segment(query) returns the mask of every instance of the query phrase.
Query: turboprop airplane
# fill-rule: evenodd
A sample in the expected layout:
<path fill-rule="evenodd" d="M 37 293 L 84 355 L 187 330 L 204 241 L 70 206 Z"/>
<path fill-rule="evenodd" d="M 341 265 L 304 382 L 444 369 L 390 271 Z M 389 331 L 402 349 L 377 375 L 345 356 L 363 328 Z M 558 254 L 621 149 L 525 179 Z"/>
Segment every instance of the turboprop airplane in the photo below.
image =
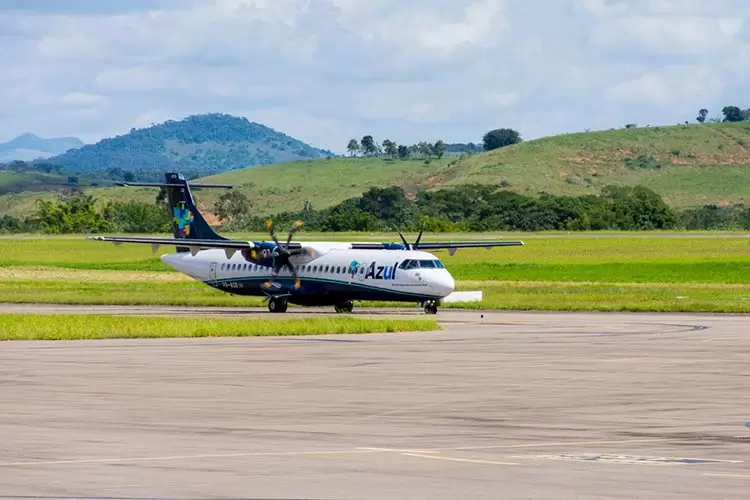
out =
<path fill-rule="evenodd" d="M 426 250 L 448 250 L 451 256 L 460 248 L 522 246 L 523 241 L 449 242 L 421 242 L 422 231 L 412 245 L 398 232 L 402 243 L 346 242 L 292 242 L 293 236 L 302 224 L 299 220 L 292 227 L 285 242 L 279 242 L 271 220 L 267 225 L 272 241 L 245 241 L 228 239 L 215 233 L 196 207 L 191 188 L 233 188 L 222 184 L 191 184 L 179 173 L 166 173 L 166 183 L 129 183 L 120 185 L 162 187 L 167 191 L 174 238 L 102 236 L 89 236 L 93 240 L 111 242 L 117 245 L 124 243 L 147 244 L 156 252 L 160 246 L 176 246 L 176 253 L 161 255 L 161 262 L 212 287 L 232 294 L 262 296 L 267 299 L 269 312 L 284 313 L 290 303 L 305 306 L 334 306 L 336 312 L 353 312 L 353 301 L 395 301 L 420 303 L 427 314 L 436 314 L 442 299 L 454 291 L 455 281 L 440 260 Z"/>

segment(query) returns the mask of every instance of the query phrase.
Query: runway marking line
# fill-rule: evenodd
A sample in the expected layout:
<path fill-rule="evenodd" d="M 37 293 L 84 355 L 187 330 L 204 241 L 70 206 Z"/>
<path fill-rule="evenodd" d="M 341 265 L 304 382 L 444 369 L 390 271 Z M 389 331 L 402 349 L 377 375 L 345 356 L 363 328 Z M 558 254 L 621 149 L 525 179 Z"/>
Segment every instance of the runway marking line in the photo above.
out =
<path fill-rule="evenodd" d="M 750 474 L 740 474 L 718 473 L 704 473 L 701 475 L 706 476 L 716 477 L 733 478 L 737 478 L 750 479 Z"/>
<path fill-rule="evenodd" d="M 485 446 L 473 446 L 449 448 L 434 448 L 435 451 L 445 450 L 450 451 L 475 450 L 492 449 L 506 449 L 529 448 L 551 447 L 570 446 L 583 446 L 600 445 L 617 444 L 640 443 L 656 442 L 679 441 L 679 439 L 659 438 L 648 438 L 644 439 L 616 440 L 590 441 L 568 442 L 533 443 L 525 444 L 491 445 Z"/>
<path fill-rule="evenodd" d="M 151 457 L 135 457 L 113 458 L 85 459 L 52 460 L 0 463 L 0 467 L 13 466 L 52 465 L 69 464 L 102 463 L 139 462 L 140 461 L 160 461 L 209 458 L 235 458 L 242 457 L 305 456 L 335 455 L 376 453 L 376 450 L 356 449 L 354 450 L 322 451 L 288 452 L 254 452 L 248 453 L 214 454 L 182 455 Z"/>
<path fill-rule="evenodd" d="M 385 452 L 408 453 L 430 454 L 435 453 L 439 453 L 441 452 L 436 450 L 414 449 L 399 449 L 389 448 L 367 447 L 360 447 L 359 450 L 365 450 Z"/>
<path fill-rule="evenodd" d="M 343 455 L 377 453 L 395 453 L 421 455 L 421 458 L 450 459 L 451 457 L 439 457 L 435 455 L 443 451 L 455 451 L 532 448 L 570 446 L 582 446 L 635 443 L 681 441 L 680 439 L 656 438 L 650 439 L 611 440 L 568 442 L 556 442 L 529 444 L 514 444 L 423 449 L 409 449 L 366 447 L 361 447 L 349 450 L 282 452 L 256 452 L 221 454 L 173 455 L 174 456 L 103 458 L 48 460 L 11 462 L 0 463 L 0 467 L 100 463 L 140 462 L 218 458 L 264 457 Z M 471 462 L 471 459 L 453 459 L 457 461 Z M 503 462 L 495 462 L 496 465 L 504 464 L 511 465 L 516 464 Z M 473 461 L 477 463 L 493 463 L 493 461 Z"/>
<path fill-rule="evenodd" d="M 400 455 L 412 457 L 431 459 L 451 461 L 471 463 L 477 464 L 500 465 L 518 465 L 517 463 L 475 459 L 460 458 L 450 457 L 435 455 L 416 453 L 405 452 Z"/>

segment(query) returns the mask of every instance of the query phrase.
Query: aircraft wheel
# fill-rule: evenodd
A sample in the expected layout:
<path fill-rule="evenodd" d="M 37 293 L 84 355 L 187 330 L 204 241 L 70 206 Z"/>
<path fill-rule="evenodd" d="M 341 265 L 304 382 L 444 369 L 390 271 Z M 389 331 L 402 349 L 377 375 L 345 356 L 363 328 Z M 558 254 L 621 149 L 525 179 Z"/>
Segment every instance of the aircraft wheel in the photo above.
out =
<path fill-rule="evenodd" d="M 426 314 L 430 314 L 432 315 L 437 314 L 438 308 L 438 306 L 434 304 L 429 304 L 425 306 L 424 310 Z"/>
<path fill-rule="evenodd" d="M 268 303 L 268 308 L 270 312 L 275 313 L 283 313 L 287 311 L 288 305 L 287 300 L 280 298 L 271 298 Z"/>
<path fill-rule="evenodd" d="M 351 301 L 338 305 L 334 306 L 337 313 L 351 313 L 353 310 L 353 304 Z"/>

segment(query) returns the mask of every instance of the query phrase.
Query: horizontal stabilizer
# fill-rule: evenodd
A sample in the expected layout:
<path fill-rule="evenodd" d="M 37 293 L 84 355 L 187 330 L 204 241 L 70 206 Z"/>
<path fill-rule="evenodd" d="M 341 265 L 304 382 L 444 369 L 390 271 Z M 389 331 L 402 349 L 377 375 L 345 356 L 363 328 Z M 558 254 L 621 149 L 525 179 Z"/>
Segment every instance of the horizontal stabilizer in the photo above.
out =
<path fill-rule="evenodd" d="M 133 183 L 117 182 L 116 185 L 124 187 L 185 187 L 185 183 Z M 235 185 L 227 184 L 197 184 L 189 183 L 189 186 L 191 189 L 196 188 L 221 188 L 232 189 Z"/>

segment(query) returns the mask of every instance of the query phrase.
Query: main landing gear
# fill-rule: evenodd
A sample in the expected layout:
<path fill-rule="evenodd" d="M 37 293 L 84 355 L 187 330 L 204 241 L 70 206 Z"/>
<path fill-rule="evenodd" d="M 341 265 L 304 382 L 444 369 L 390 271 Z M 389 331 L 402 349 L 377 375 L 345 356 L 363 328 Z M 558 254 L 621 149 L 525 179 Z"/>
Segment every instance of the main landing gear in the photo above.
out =
<path fill-rule="evenodd" d="M 424 303 L 424 310 L 425 314 L 429 314 L 433 315 L 438 313 L 438 307 L 439 303 L 435 301 L 429 301 Z"/>
<path fill-rule="evenodd" d="M 351 313 L 353 310 L 353 303 L 350 301 L 342 304 L 335 305 L 335 312 L 338 313 Z"/>
<path fill-rule="evenodd" d="M 268 302 L 268 308 L 271 313 L 283 313 L 287 311 L 288 306 L 288 302 L 286 298 L 278 297 L 277 298 L 271 297 Z"/>

